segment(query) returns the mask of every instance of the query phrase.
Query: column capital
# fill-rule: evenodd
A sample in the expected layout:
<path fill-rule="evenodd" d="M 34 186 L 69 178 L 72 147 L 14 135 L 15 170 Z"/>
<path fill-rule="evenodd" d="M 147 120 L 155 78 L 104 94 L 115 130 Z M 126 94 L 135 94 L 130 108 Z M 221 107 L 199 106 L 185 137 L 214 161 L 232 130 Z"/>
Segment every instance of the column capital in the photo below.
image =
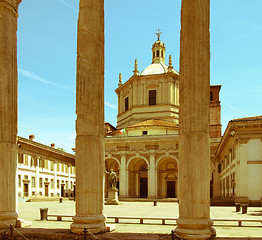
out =
<path fill-rule="evenodd" d="M 0 0 L 0 4 L 3 3 L 5 3 L 9 5 L 10 5 L 17 13 L 18 9 L 19 4 L 23 1 L 21 0 Z"/>

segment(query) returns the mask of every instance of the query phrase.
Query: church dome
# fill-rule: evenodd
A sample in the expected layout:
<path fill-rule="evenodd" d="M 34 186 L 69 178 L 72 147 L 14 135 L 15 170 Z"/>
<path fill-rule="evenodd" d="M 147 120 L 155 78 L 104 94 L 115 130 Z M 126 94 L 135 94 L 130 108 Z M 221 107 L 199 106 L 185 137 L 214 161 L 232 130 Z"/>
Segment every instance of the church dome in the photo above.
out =
<path fill-rule="evenodd" d="M 160 74 L 167 73 L 168 71 L 168 66 L 166 64 L 160 63 L 154 63 L 150 65 L 143 70 L 139 75 L 142 76 L 147 75 Z M 175 70 L 173 68 L 171 72 L 178 74 L 179 73 Z"/>
<path fill-rule="evenodd" d="M 139 75 L 141 76 L 145 75 L 160 74 L 166 73 L 167 71 L 168 66 L 162 63 L 154 63 L 150 65 L 143 70 Z"/>

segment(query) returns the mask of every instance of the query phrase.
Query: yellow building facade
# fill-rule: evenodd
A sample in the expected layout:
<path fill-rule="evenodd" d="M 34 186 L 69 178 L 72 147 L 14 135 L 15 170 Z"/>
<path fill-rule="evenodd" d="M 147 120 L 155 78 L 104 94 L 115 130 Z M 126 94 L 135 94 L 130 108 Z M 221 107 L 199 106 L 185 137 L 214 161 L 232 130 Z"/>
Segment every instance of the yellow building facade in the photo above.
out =
<path fill-rule="evenodd" d="M 141 72 L 138 71 L 138 64 L 136 59 L 133 74 L 126 82 L 122 83 L 122 78 L 120 73 L 118 87 L 115 91 L 118 96 L 118 105 L 117 126 L 115 130 L 108 134 L 105 138 L 105 156 L 106 170 L 114 169 L 118 176 L 119 197 L 126 198 L 175 198 L 179 197 L 178 180 L 179 156 L 178 157 L 179 143 L 179 73 L 173 68 L 171 55 L 167 66 L 165 63 L 166 50 L 164 43 L 158 39 L 152 46 L 152 63 Z M 214 159 L 216 150 L 221 138 L 221 130 L 219 93 L 221 86 L 210 86 L 210 133 L 211 137 L 210 146 L 211 157 L 210 162 L 211 197 L 213 194 L 213 175 L 215 175 L 215 164 Z"/>

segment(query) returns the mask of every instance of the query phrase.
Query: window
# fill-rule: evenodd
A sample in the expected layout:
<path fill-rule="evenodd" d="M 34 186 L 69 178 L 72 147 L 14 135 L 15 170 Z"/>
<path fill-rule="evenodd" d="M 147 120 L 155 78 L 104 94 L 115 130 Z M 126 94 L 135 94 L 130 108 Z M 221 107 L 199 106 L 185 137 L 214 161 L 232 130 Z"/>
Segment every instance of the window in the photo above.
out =
<path fill-rule="evenodd" d="M 161 56 L 163 59 L 163 51 L 161 51 Z"/>
<path fill-rule="evenodd" d="M 21 187 L 21 175 L 18 175 L 18 187 Z"/>
<path fill-rule="evenodd" d="M 210 100 L 212 103 L 213 99 L 213 92 L 210 92 Z"/>
<path fill-rule="evenodd" d="M 24 179 L 28 180 L 28 175 L 26 175 L 25 174 Z"/>
<path fill-rule="evenodd" d="M 40 168 L 44 168 L 45 164 L 45 160 L 43 159 L 39 159 L 39 166 Z"/>
<path fill-rule="evenodd" d="M 126 112 L 129 108 L 129 97 L 126 97 L 125 100 L 125 110 Z"/>
<path fill-rule="evenodd" d="M 32 177 L 31 180 L 31 187 L 33 187 L 34 189 L 35 185 L 35 177 Z"/>
<path fill-rule="evenodd" d="M 71 180 L 70 189 L 73 189 L 73 182 Z"/>
<path fill-rule="evenodd" d="M 54 162 L 52 160 L 50 163 L 50 170 L 53 171 L 54 169 Z"/>
<path fill-rule="evenodd" d="M 66 185 L 65 183 L 66 186 L 66 189 L 68 189 L 68 181 L 66 181 Z"/>
<path fill-rule="evenodd" d="M 67 170 L 69 170 L 69 166 L 67 165 L 65 165 L 65 172 L 68 173 L 70 172 Z"/>
<path fill-rule="evenodd" d="M 23 157 L 24 155 L 24 165 L 28 166 L 28 155 L 24 154 Z"/>
<path fill-rule="evenodd" d="M 44 168 L 47 169 L 49 169 L 49 161 L 47 160 L 45 160 L 45 164 Z"/>
<path fill-rule="evenodd" d="M 65 172 L 65 165 L 63 164 L 61 164 L 61 172 Z"/>
<path fill-rule="evenodd" d="M 39 178 L 39 188 L 42 188 L 43 186 L 43 178 Z"/>
<path fill-rule="evenodd" d="M 147 131 L 143 131 L 143 135 L 147 135 L 149 133 Z"/>
<path fill-rule="evenodd" d="M 56 163 L 57 167 L 57 172 L 61 171 L 60 170 L 60 164 L 58 163 Z"/>
<path fill-rule="evenodd" d="M 60 187 L 60 184 L 58 179 L 57 181 L 57 189 L 61 188 Z"/>
<path fill-rule="evenodd" d="M 155 58 L 155 52 L 153 52 L 153 58 Z"/>
<path fill-rule="evenodd" d="M 19 152 L 18 157 L 18 163 L 23 163 L 23 154 L 20 154 Z"/>
<path fill-rule="evenodd" d="M 149 105 L 156 105 L 156 90 L 149 90 Z"/>
<path fill-rule="evenodd" d="M 157 50 L 157 57 L 159 57 L 159 50 Z"/>
<path fill-rule="evenodd" d="M 50 183 L 52 190 L 54 187 L 54 181 L 55 180 L 51 179 L 51 183 Z"/>

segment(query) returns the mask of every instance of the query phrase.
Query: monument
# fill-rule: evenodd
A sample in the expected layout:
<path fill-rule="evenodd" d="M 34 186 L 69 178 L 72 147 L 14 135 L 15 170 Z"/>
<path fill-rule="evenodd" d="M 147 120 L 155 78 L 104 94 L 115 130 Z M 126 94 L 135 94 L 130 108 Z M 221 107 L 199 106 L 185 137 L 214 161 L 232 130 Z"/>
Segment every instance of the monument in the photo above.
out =
<path fill-rule="evenodd" d="M 118 189 L 116 187 L 117 180 L 117 176 L 115 172 L 111 168 L 110 172 L 105 171 L 109 176 L 109 182 L 108 197 L 107 201 L 104 203 L 107 205 L 117 205 L 119 204 L 118 195 Z"/>

